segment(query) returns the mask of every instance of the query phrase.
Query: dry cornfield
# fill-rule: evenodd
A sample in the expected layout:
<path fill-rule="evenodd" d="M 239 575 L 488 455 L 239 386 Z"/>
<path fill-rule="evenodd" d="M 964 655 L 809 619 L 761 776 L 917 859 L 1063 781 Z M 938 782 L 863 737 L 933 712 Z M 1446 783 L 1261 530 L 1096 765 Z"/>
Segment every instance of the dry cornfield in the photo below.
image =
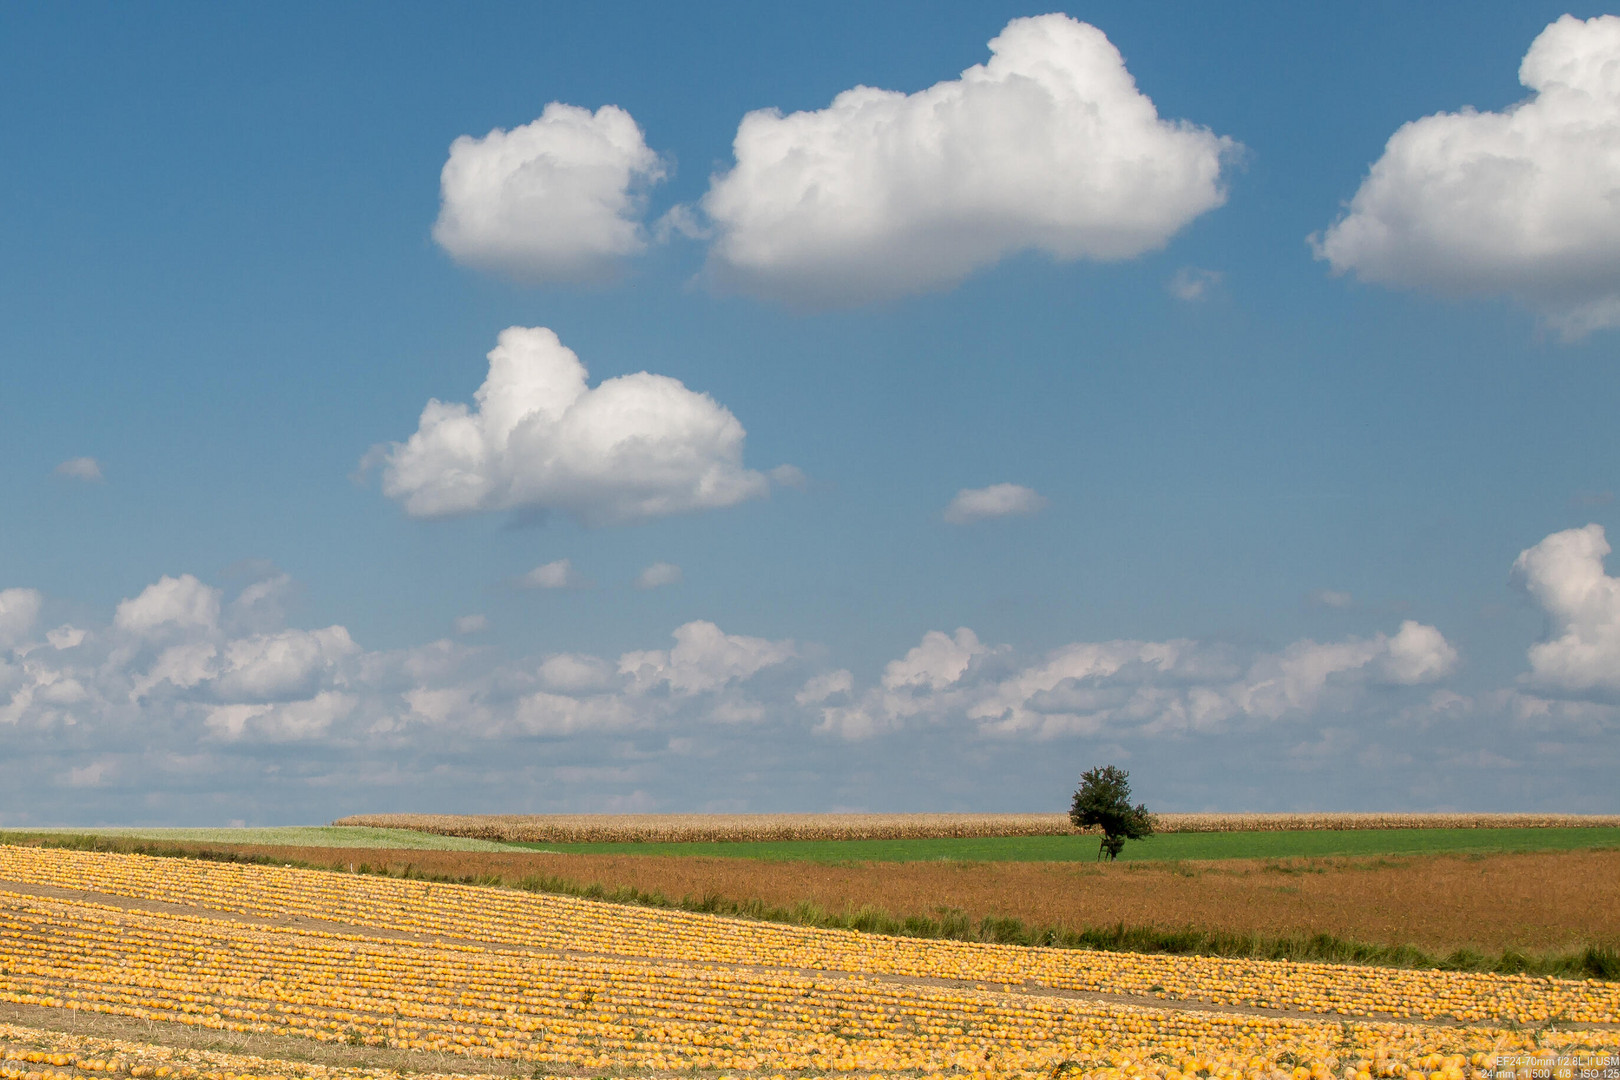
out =
<path fill-rule="evenodd" d="M 416 1055 L 436 1072 L 501 1074 L 945 1077 L 976 1076 L 1270 1080 L 1485 1077 L 1495 1054 L 1514 1052 L 1597 1054 L 1620 1039 L 1620 984 L 1330 965 L 1099 953 L 898 938 L 791 927 L 488 888 L 276 867 L 0 846 L 0 1001 L 33 1020 L 33 1033 L 0 1028 L 6 1080 L 74 1080 L 93 1073 L 185 1080 L 378 1076 L 377 1070 L 297 1065 L 300 1045 L 374 1052 L 400 1070 Z M 200 1030 L 259 1040 L 255 1057 L 199 1064 L 164 1046 L 164 1033 Z M 52 1014 L 141 1024 L 141 1042 L 113 1045 L 90 1032 L 70 1046 L 41 1029 Z"/>
<path fill-rule="evenodd" d="M 340 818 L 334 825 L 394 828 L 469 838 L 511 842 L 572 843 L 823 840 L 832 839 L 914 839 L 1057 835 L 1075 832 L 1066 815 L 1038 814 L 767 814 L 759 815 L 703 814 L 681 815 L 467 815 L 383 814 Z"/>
<path fill-rule="evenodd" d="M 938 814 L 486 815 L 384 814 L 355 815 L 337 820 L 333 825 L 401 829 L 474 839 L 511 842 L 572 843 L 913 839 L 1064 835 L 1077 832 L 1065 814 Z M 1212 832 L 1431 828 L 1620 827 L 1620 815 L 1381 813 L 1215 814 L 1155 814 L 1156 827 L 1163 832 Z"/>

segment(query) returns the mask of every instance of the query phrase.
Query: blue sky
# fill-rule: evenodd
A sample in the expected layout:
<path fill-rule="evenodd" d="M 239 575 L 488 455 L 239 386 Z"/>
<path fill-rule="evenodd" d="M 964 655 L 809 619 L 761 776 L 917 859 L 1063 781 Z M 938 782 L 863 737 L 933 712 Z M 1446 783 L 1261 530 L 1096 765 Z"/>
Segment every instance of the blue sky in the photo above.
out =
<path fill-rule="evenodd" d="M 1614 520 L 1615 329 L 1620 326 L 1620 19 L 1541 4 L 1098 4 L 1066 9 L 936 4 L 670 5 L 8 6 L 0 10 L 0 451 L 0 824 L 313 822 L 356 811 L 1057 810 L 1091 764 L 1120 763 L 1155 809 L 1619 809 L 1620 585 L 1602 566 Z M 475 403 L 499 340 L 516 366 L 512 437 Z M 534 386 L 572 371 L 566 348 L 589 375 L 564 420 Z M 443 430 L 421 420 L 430 399 L 470 409 Z"/>

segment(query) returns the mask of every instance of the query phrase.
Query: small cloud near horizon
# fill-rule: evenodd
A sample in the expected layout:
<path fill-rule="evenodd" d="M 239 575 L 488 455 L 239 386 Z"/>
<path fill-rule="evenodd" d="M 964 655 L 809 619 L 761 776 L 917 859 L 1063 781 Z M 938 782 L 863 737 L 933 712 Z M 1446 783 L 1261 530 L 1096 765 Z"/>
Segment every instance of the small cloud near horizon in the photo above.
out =
<path fill-rule="evenodd" d="M 590 583 L 574 567 L 570 558 L 563 558 L 540 566 L 521 576 L 516 583 L 521 587 L 528 589 L 580 589 L 589 587 Z"/>
<path fill-rule="evenodd" d="M 637 577 L 634 584 L 637 589 L 648 590 L 680 584 L 683 579 L 683 571 L 678 565 L 662 561 L 647 566 Z"/>
<path fill-rule="evenodd" d="M 771 469 L 767 474 L 771 482 L 779 486 L 802 490 L 809 485 L 809 479 L 802 469 L 790 464 L 784 464 Z"/>
<path fill-rule="evenodd" d="M 946 523 L 965 524 L 998 517 L 1035 514 L 1049 505 L 1049 500 L 1028 487 L 1010 483 L 1000 483 L 977 489 L 961 489 L 945 510 L 943 516 Z"/>
<path fill-rule="evenodd" d="M 94 457 L 82 456 L 63 461 L 54 468 L 53 474 L 59 477 L 78 480 L 89 483 L 99 483 L 104 481 L 104 476 L 99 462 Z"/>
<path fill-rule="evenodd" d="M 1183 266 L 1166 283 L 1166 290 L 1177 299 L 1188 302 L 1200 301 L 1208 298 L 1224 279 L 1221 272 L 1190 266 Z"/>

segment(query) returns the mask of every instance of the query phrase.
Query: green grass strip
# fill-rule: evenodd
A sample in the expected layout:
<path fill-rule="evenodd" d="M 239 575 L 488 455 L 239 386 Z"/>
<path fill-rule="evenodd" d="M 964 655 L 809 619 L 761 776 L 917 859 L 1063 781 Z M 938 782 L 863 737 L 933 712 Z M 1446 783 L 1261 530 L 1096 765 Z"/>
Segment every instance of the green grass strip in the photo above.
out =
<path fill-rule="evenodd" d="M 409 864 L 397 869 L 359 864 L 353 872 L 394 878 L 514 889 L 534 893 L 572 896 L 628 905 L 752 919 L 772 923 L 919 938 L 1118 952 L 1353 964 L 1383 967 L 1528 975 L 1620 981 L 1620 949 L 1593 944 L 1576 953 L 1526 954 L 1511 950 L 1492 955 L 1464 948 L 1441 956 L 1410 945 L 1369 944 L 1323 934 L 1295 937 L 1269 937 L 1194 928 L 1166 929 L 1121 924 L 1077 929 L 1057 926 L 1030 926 L 1015 918 L 984 917 L 976 921 L 960 910 L 940 908 L 934 916 L 911 915 L 899 917 L 871 905 L 839 913 L 805 902 L 789 907 L 713 895 L 675 898 L 626 886 L 608 888 L 598 883 L 584 884 L 553 875 L 527 875 L 513 880 L 498 876 L 423 874 Z M 287 865 L 284 860 L 226 850 L 163 847 L 134 839 L 87 835 L 54 835 L 29 839 L 36 846 L 263 865 Z M 331 866 L 294 861 L 291 866 L 340 873 Z"/>
<path fill-rule="evenodd" d="M 1126 844 L 1120 862 L 1361 856 L 1537 852 L 1620 847 L 1620 827 L 1571 827 L 1567 828 L 1505 828 L 1318 830 L 1203 833 L 1167 833 Z M 1098 838 L 1079 834 L 1067 836 L 869 840 L 835 840 L 644 843 L 541 844 L 516 845 L 539 851 L 593 854 L 708 856 L 778 861 L 805 861 L 831 865 L 876 862 L 946 861 L 979 862 L 1083 862 L 1097 859 Z"/>

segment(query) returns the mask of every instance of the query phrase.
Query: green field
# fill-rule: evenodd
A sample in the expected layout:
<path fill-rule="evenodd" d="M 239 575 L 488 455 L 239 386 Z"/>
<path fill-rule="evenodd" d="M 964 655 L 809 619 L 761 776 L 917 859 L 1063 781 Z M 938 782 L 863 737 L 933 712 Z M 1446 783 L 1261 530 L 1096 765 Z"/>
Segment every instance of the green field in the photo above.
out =
<path fill-rule="evenodd" d="M 340 826 L 204 828 L 72 827 L 0 831 L 0 844 L 31 836 L 99 836 L 158 841 L 314 847 L 376 848 L 426 850 L 502 851 L 523 850 L 512 845 L 486 841 L 436 835 L 409 830 Z"/>
<path fill-rule="evenodd" d="M 1269 859 L 1306 857 L 1547 851 L 1620 847 L 1620 828 L 1567 828 L 1334 830 L 1163 834 L 1127 845 L 1120 861 L 1256 858 Z M 1084 836 L 1039 836 L 1031 837 L 899 840 L 555 844 L 524 844 L 528 849 L 566 853 L 711 856 L 833 864 L 871 862 L 944 861 L 1091 861 L 1097 857 L 1098 839 Z"/>

